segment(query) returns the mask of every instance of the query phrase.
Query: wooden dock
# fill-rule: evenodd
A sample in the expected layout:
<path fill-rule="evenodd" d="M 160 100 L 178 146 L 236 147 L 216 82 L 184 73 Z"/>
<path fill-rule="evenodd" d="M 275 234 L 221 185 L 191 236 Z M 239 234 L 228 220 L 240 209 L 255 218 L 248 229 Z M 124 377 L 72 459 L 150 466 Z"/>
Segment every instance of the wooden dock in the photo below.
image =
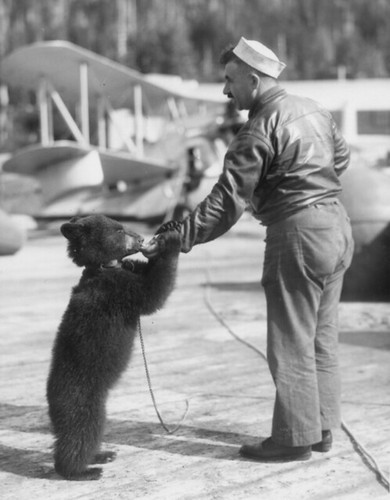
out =
<path fill-rule="evenodd" d="M 0 338 L 1 342 L 0 415 L 0 499 L 5 500 L 49 499 L 54 500 L 139 500 L 249 500 L 261 498 L 269 500 L 305 500 L 389 498 L 389 493 L 378 479 L 371 466 L 342 429 L 336 430 L 334 447 L 329 454 L 314 453 L 310 461 L 270 464 L 253 462 L 238 457 L 239 445 L 270 435 L 274 389 L 267 365 L 261 355 L 238 340 L 232 333 L 261 351 L 266 347 L 265 297 L 259 283 L 264 249 L 263 230 L 253 221 L 245 216 L 229 233 L 215 242 L 197 247 L 189 254 L 181 256 L 177 285 L 165 309 L 141 322 L 153 391 L 164 422 L 171 429 L 180 424 L 176 432 L 169 434 L 160 425 L 153 407 L 146 379 L 140 343 L 136 341 L 131 364 L 109 398 L 105 446 L 117 452 L 117 460 L 104 466 L 103 478 L 94 482 L 71 482 L 63 480 L 53 472 L 50 428 L 45 397 L 45 387 L 54 335 L 72 288 L 81 273 L 66 256 L 65 241 L 55 230 L 33 234 L 18 255 L 0 258 Z M 373 455 L 384 472 L 390 473 L 390 303 L 350 303 L 340 305 L 341 336 L 340 349 L 343 383 L 343 418 L 358 440 Z M 220 322 L 208 307 L 208 302 L 224 323 Z"/>

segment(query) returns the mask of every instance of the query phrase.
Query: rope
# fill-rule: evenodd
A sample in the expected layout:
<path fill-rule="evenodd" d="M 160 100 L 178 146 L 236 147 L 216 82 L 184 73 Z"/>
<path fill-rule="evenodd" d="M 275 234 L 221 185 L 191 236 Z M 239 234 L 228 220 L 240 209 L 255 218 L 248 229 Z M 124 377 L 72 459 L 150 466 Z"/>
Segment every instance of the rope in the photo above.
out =
<path fill-rule="evenodd" d="M 153 387 L 152 389 L 151 379 L 148 367 L 143 336 L 141 326 L 140 319 L 138 319 L 137 327 L 139 335 L 142 353 L 145 371 L 149 390 L 155 411 L 161 425 L 168 434 L 174 434 L 181 426 L 183 422 L 187 415 L 189 408 L 189 404 L 186 398 L 186 408 L 184 413 L 181 419 L 177 425 L 171 430 L 165 423 L 158 409 L 154 394 Z"/>
<path fill-rule="evenodd" d="M 171 430 L 165 423 L 158 409 L 153 390 L 147 361 L 143 336 L 141 326 L 140 319 L 138 319 L 137 327 L 139 335 L 143 359 L 146 376 L 149 390 L 155 411 L 161 425 L 168 434 L 174 434 L 179 429 L 187 415 L 189 408 L 189 403 L 187 399 L 185 400 L 186 408 L 182 418 L 178 424 Z M 178 169 L 175 180 L 177 182 L 173 182 L 173 193 L 171 202 L 166 210 L 164 218 L 164 223 L 172 219 L 174 211 L 181 196 L 184 184 L 186 178 L 187 166 L 186 162 L 181 162 Z"/>
<path fill-rule="evenodd" d="M 210 297 L 210 284 L 211 282 L 210 277 L 210 273 L 208 268 L 206 268 L 206 291 L 204 295 L 204 300 L 207 307 L 212 314 L 217 320 L 235 339 L 254 351 L 266 361 L 267 361 L 266 355 L 262 351 L 258 349 L 252 344 L 243 339 L 234 332 L 225 321 L 218 313 L 214 308 L 211 302 Z"/>
<path fill-rule="evenodd" d="M 342 419 L 341 427 L 351 440 L 355 450 L 369 469 L 375 473 L 379 483 L 383 486 L 390 492 L 390 483 L 386 476 L 386 474 L 382 471 L 377 462 L 374 458 L 367 450 L 355 437 L 345 422 Z M 210 288 L 211 282 L 209 269 L 206 267 L 206 291 L 204 295 L 204 300 L 207 307 L 212 314 L 220 323 L 235 339 L 254 351 L 266 361 L 267 359 L 266 354 L 249 342 L 243 339 L 233 331 L 218 312 L 214 308 L 210 299 Z"/>
<path fill-rule="evenodd" d="M 390 483 L 386 476 L 386 475 L 380 467 L 375 459 L 368 451 L 355 437 L 347 425 L 343 420 L 340 425 L 344 431 L 350 439 L 353 445 L 355 450 L 362 458 L 367 467 L 375 473 L 378 481 L 383 486 L 390 492 Z"/>
<path fill-rule="evenodd" d="M 367 467 L 376 474 L 378 482 L 390 492 L 390 483 L 384 472 L 380 467 L 375 459 L 368 451 L 355 437 L 343 419 L 340 426 L 350 439 L 356 452 L 360 456 Z M 186 409 L 179 423 L 172 429 L 166 425 L 158 409 L 153 390 L 146 355 L 144 342 L 140 320 L 139 318 L 137 325 L 140 341 L 145 371 L 149 390 L 155 411 L 161 425 L 168 434 L 174 434 L 180 428 L 188 413 L 189 409 L 189 403 L 187 399 L 185 400 L 186 404 Z M 222 317 L 216 310 L 213 305 L 210 298 L 210 286 L 211 282 L 209 269 L 206 267 L 206 291 L 204 295 L 204 301 L 208 309 L 217 320 L 228 332 L 233 338 L 255 352 L 267 362 L 266 354 L 249 342 L 243 339 L 238 335 L 234 331 L 225 321 Z"/>

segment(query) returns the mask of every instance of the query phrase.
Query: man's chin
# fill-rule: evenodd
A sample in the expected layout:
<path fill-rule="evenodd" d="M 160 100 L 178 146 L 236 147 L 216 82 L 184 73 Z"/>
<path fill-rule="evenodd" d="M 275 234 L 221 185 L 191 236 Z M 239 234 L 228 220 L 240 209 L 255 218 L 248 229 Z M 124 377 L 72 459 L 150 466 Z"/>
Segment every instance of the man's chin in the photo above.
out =
<path fill-rule="evenodd" d="M 233 96 L 229 96 L 231 102 L 235 105 L 236 105 L 236 100 Z"/>

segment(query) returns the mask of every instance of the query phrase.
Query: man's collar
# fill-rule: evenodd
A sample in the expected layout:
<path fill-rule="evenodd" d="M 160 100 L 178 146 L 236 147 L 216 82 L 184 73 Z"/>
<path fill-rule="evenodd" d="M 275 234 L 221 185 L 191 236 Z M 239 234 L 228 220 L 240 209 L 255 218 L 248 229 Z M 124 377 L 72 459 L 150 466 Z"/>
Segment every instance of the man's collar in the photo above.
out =
<path fill-rule="evenodd" d="M 287 93 L 284 88 L 277 84 L 263 93 L 258 100 L 255 101 L 255 102 L 249 111 L 248 116 L 250 118 L 261 108 L 270 102 L 283 95 Z"/>

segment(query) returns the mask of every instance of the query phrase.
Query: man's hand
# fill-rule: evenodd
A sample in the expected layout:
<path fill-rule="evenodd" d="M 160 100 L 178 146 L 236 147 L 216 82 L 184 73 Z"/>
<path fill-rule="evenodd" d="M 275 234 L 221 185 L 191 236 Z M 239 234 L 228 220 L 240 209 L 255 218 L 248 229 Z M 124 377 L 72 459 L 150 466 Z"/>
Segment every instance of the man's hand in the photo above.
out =
<path fill-rule="evenodd" d="M 140 250 L 145 257 L 149 259 L 152 258 L 156 257 L 159 253 L 160 248 L 158 242 L 158 235 L 155 235 L 150 241 L 145 244 L 143 244 Z"/>
<path fill-rule="evenodd" d="M 182 223 L 181 221 L 173 220 L 171 220 L 161 225 L 158 229 L 155 234 L 158 235 L 163 233 L 167 231 L 176 231 L 180 232 Z"/>
<path fill-rule="evenodd" d="M 141 251 L 144 256 L 149 259 L 157 257 L 160 254 L 165 250 L 165 241 L 164 234 L 173 231 L 179 235 L 181 228 L 181 221 L 172 220 L 165 223 L 160 226 L 156 232 L 153 238 L 147 243 L 142 246 Z"/>

